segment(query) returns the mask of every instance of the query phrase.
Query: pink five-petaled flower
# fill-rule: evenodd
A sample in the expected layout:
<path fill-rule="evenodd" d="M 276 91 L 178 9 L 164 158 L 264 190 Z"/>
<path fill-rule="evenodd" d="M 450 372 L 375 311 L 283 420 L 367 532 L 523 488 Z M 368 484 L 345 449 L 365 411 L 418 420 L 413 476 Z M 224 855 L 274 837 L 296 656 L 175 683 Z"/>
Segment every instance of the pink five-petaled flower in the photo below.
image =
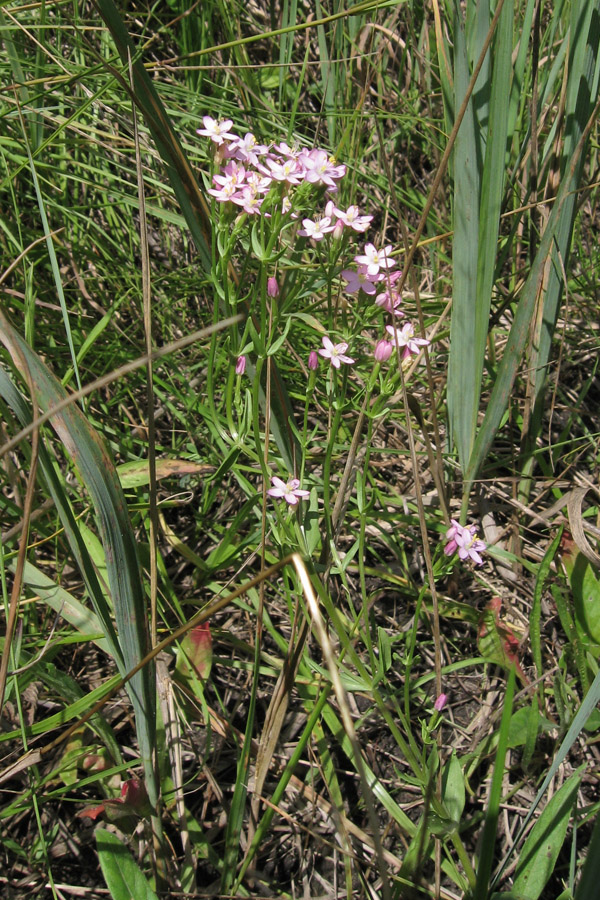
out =
<path fill-rule="evenodd" d="M 414 337 L 414 327 L 411 323 L 407 322 L 400 329 L 390 325 L 386 326 L 386 330 L 390 335 L 395 343 L 397 343 L 402 352 L 402 359 L 405 359 L 412 354 L 417 355 L 420 351 L 420 347 L 428 345 L 430 342 L 426 339 Z"/>
<path fill-rule="evenodd" d="M 390 256 L 392 249 L 392 245 L 388 245 L 384 248 L 379 250 L 371 243 L 367 243 L 364 248 L 364 254 L 355 256 L 354 261 L 360 265 L 366 266 L 367 274 L 372 277 L 380 273 L 380 269 L 386 270 L 394 267 L 397 263 Z"/>
<path fill-rule="evenodd" d="M 379 279 L 379 276 L 368 276 L 366 266 L 359 266 L 358 271 L 351 269 L 346 269 L 341 272 L 342 276 L 347 283 L 345 288 L 345 292 L 351 294 L 357 293 L 361 288 L 367 295 L 372 295 L 376 293 L 376 283 Z"/>
<path fill-rule="evenodd" d="M 314 221 L 309 219 L 303 219 L 303 229 L 299 230 L 298 235 L 308 237 L 315 241 L 318 241 L 323 239 L 326 233 L 333 232 L 335 225 L 331 225 L 331 220 L 327 215 Z"/>
<path fill-rule="evenodd" d="M 229 120 L 218 121 L 209 116 L 203 116 L 204 129 L 197 129 L 197 134 L 208 137 L 218 145 L 222 144 L 224 140 L 234 139 L 234 135 L 230 133 L 233 122 Z"/>
<path fill-rule="evenodd" d="M 248 215 L 259 214 L 263 199 L 259 197 L 257 191 L 250 187 L 245 187 L 231 198 L 234 203 L 243 208 L 243 209 Z"/>
<path fill-rule="evenodd" d="M 459 559 L 464 560 L 470 558 L 478 565 L 484 564 L 480 554 L 486 550 L 486 544 L 482 541 L 476 538 L 477 529 L 475 525 L 467 526 L 463 526 L 453 518 L 451 526 L 446 533 L 445 538 L 448 542 L 444 548 L 444 552 L 448 557 L 458 550 Z"/>
<path fill-rule="evenodd" d="M 295 478 L 290 479 L 287 483 L 275 475 L 271 480 L 273 485 L 267 492 L 268 495 L 275 498 L 284 498 L 289 505 L 294 506 L 298 504 L 299 500 L 309 496 L 310 492 L 299 488 L 300 481 Z"/>
<path fill-rule="evenodd" d="M 246 133 L 244 138 L 239 137 L 232 142 L 230 146 L 230 150 L 236 159 L 248 162 L 255 166 L 258 165 L 258 157 L 267 153 L 267 147 L 258 143 L 255 137 L 252 133 Z"/>
<path fill-rule="evenodd" d="M 323 184 L 336 191 L 337 187 L 335 180 L 342 178 L 345 174 L 347 168 L 343 165 L 337 165 L 334 161 L 330 159 L 325 151 L 320 149 L 315 149 L 303 152 L 298 159 L 306 172 L 304 178 L 308 183 Z"/>
<path fill-rule="evenodd" d="M 359 207 L 355 205 L 351 205 L 345 212 L 335 206 L 332 212 L 342 221 L 344 225 L 351 228 L 357 232 L 365 232 L 373 218 L 371 215 L 361 215 Z"/>
<path fill-rule="evenodd" d="M 345 341 L 334 345 L 328 336 L 324 336 L 322 340 L 324 347 L 317 352 L 323 357 L 330 360 L 333 367 L 339 369 L 342 362 L 348 364 L 353 364 L 355 360 L 345 355 L 348 345 Z"/>

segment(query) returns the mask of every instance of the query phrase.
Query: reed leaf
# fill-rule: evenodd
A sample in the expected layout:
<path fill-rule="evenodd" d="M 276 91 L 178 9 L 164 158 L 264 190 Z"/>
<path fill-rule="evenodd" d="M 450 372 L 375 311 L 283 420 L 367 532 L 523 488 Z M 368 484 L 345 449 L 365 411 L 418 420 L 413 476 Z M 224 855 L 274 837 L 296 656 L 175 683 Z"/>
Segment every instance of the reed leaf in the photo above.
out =
<path fill-rule="evenodd" d="M 512 65 L 514 7 L 510 0 L 505 0 L 493 43 L 482 68 L 455 143 L 453 216 L 454 224 L 454 281 L 448 377 L 448 409 L 450 429 L 464 473 L 475 441 L 496 260 L 501 206 L 504 191 L 505 165 Z M 483 3 L 473 13 L 471 3 L 467 9 L 467 28 L 464 27 L 460 8 L 455 9 L 454 106 L 459 107 L 470 79 L 471 62 L 479 56 L 489 29 L 490 9 Z"/>
<path fill-rule="evenodd" d="M 136 548 L 136 543 L 121 487 L 106 445 L 75 404 L 70 404 L 51 417 L 51 424 L 77 468 L 82 482 L 92 498 L 96 513 L 98 527 L 105 553 L 109 583 L 118 631 L 118 652 L 114 660 L 124 676 L 144 659 L 148 651 L 148 634 L 144 594 Z M 149 664 L 130 679 L 127 688 L 136 716 L 136 728 L 150 802 L 155 805 L 159 797 L 153 764 L 155 721 L 154 667 Z M 37 355 L 23 340 L 0 311 L 0 339 L 11 355 L 15 367 L 30 378 L 35 392 L 35 402 L 44 412 L 65 399 L 66 392 Z"/>

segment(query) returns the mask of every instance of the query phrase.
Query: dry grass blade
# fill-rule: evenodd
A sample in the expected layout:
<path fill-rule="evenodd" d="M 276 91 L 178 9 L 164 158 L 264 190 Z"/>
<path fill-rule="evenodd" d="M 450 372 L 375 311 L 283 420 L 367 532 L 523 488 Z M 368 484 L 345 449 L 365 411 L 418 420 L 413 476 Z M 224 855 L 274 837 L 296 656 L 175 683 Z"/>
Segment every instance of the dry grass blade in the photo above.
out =
<path fill-rule="evenodd" d="M 360 778 L 364 801 L 367 808 L 378 864 L 383 900 L 391 900 L 391 892 L 380 833 L 371 788 L 366 777 L 361 749 L 356 735 L 346 692 L 340 677 L 333 650 L 323 619 L 317 598 L 304 562 L 300 554 L 294 553 L 292 560 L 302 587 L 316 633 L 324 655 L 339 706 L 344 727 L 354 752 L 354 761 Z"/>

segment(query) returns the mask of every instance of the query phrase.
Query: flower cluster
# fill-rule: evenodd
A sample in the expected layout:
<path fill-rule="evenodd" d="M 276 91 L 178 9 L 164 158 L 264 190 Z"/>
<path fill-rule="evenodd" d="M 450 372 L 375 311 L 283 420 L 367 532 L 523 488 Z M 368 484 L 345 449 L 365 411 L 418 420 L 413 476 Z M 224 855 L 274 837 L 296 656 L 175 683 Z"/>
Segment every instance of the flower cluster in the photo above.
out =
<path fill-rule="evenodd" d="M 215 147 L 215 159 L 223 165 L 207 192 L 220 202 L 237 206 L 248 215 L 271 215 L 263 207 L 267 196 L 276 197 L 280 210 L 292 220 L 302 219 L 297 234 L 316 244 L 329 237 L 338 241 L 345 230 L 355 234 L 362 234 L 368 229 L 373 217 L 362 213 L 358 206 L 352 205 L 345 209 L 329 198 L 322 214 L 307 218 L 301 218 L 302 203 L 294 205 L 294 193 L 302 184 L 320 187 L 329 195 L 336 194 L 339 180 L 346 174 L 346 167 L 332 159 L 323 149 L 291 148 L 285 141 L 268 146 L 260 143 L 250 131 L 242 137 L 233 132 L 231 120 L 216 120 L 206 114 L 198 134 L 211 139 Z M 400 308 L 402 299 L 396 285 L 403 274 L 397 270 L 391 244 L 380 247 L 368 241 L 354 257 L 355 267 L 343 269 L 341 273 L 347 295 L 363 294 L 372 298 L 377 306 L 390 315 L 393 324 L 386 325 L 386 334 L 375 343 L 374 358 L 379 363 L 387 362 L 396 348 L 402 361 L 418 354 L 430 341 L 415 335 L 414 326 L 408 322 L 397 328 L 397 319 L 405 315 Z M 334 344 L 329 336 L 324 336 L 322 349 L 311 351 L 308 365 L 311 370 L 317 369 L 320 356 L 337 369 L 343 364 L 350 365 L 356 361 L 346 354 L 349 345 L 345 342 Z M 277 297 L 278 289 L 275 277 L 270 277 L 268 285 L 268 296 Z M 236 374 L 243 374 L 243 364 L 239 358 L 236 365 Z M 269 200 L 269 210 L 274 208 Z"/>
<path fill-rule="evenodd" d="M 472 559 L 478 565 L 484 564 L 480 554 L 486 550 L 486 544 L 482 541 L 476 538 L 477 530 L 475 525 L 467 526 L 463 526 L 454 519 L 451 519 L 451 526 L 446 533 L 445 537 L 448 542 L 444 549 L 444 553 L 448 556 L 452 556 L 457 550 L 460 560 Z"/>
<path fill-rule="evenodd" d="M 346 166 L 335 163 L 323 149 L 291 148 L 284 142 L 269 147 L 259 143 L 251 132 L 242 137 L 232 132 L 232 120 L 218 121 L 209 116 L 203 116 L 203 128 L 197 130 L 198 135 L 208 137 L 216 144 L 218 158 L 225 163 L 220 172 L 213 177 L 213 186 L 207 192 L 221 202 L 230 202 L 238 206 L 249 215 L 259 214 L 265 198 L 272 186 L 280 184 L 287 190 L 303 183 L 322 185 L 331 193 L 337 192 L 337 181 L 345 175 Z M 332 214 L 327 213 L 316 221 L 305 219 L 300 234 L 318 240 L 336 227 L 337 223 L 332 224 Z M 371 217 L 362 217 L 354 206 L 345 212 L 339 211 L 338 218 L 342 225 L 347 224 L 359 231 L 364 218 L 370 221 Z M 289 200 L 285 197 L 284 212 L 290 209 Z"/>

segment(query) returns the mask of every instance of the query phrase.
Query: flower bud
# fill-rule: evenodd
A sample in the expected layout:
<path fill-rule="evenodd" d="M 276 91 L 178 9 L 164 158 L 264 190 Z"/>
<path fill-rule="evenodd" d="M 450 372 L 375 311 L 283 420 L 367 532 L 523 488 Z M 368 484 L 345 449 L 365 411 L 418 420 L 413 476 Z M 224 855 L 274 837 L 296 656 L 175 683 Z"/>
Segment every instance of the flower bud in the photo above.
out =
<path fill-rule="evenodd" d="M 313 371 L 318 369 L 318 353 L 314 350 L 310 352 L 308 359 L 308 368 Z"/>
<path fill-rule="evenodd" d="M 279 288 L 278 283 L 275 277 L 272 276 L 267 279 L 267 293 L 269 297 L 276 298 L 279 294 Z"/>
<path fill-rule="evenodd" d="M 391 357 L 393 350 L 393 344 L 385 339 L 380 339 L 377 344 L 374 351 L 374 357 L 377 362 L 386 362 Z"/>
<path fill-rule="evenodd" d="M 240 356 L 237 360 L 235 370 L 236 374 L 240 376 L 244 374 L 246 366 L 246 356 Z"/>
<path fill-rule="evenodd" d="M 444 708 L 447 702 L 448 698 L 446 694 L 442 693 L 435 699 L 434 708 L 438 713 Z"/>

